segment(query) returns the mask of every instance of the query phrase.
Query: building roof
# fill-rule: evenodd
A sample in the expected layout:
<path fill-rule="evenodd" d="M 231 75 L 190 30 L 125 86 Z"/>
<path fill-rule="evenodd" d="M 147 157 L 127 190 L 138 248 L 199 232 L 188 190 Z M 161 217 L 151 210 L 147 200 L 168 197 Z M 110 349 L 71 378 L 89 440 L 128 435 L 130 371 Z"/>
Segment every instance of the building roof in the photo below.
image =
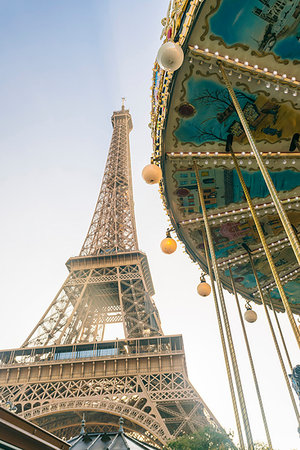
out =
<path fill-rule="evenodd" d="M 52 449 L 61 449 L 66 450 L 70 448 L 69 444 L 34 424 L 24 419 L 18 415 L 0 406 L 0 448 L 27 450 Z"/>
<path fill-rule="evenodd" d="M 71 450 L 84 450 L 88 449 L 97 450 L 150 450 L 157 449 L 149 444 L 143 443 L 134 438 L 129 436 L 124 432 L 123 427 L 123 420 L 124 419 L 120 418 L 120 427 L 117 432 L 103 433 L 88 433 L 85 429 L 85 419 L 82 420 L 82 426 L 81 431 L 79 435 L 69 440 L 68 442 L 71 446 Z"/>

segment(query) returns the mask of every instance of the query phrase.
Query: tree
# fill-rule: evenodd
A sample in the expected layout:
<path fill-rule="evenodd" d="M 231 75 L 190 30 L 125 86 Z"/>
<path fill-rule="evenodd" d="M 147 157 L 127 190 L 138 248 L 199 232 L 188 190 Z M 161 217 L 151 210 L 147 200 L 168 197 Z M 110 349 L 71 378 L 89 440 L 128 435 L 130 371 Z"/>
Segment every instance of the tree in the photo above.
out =
<path fill-rule="evenodd" d="M 222 450 L 229 449 L 236 450 L 237 448 L 233 443 L 229 435 L 223 432 L 217 431 L 211 427 L 206 427 L 193 434 L 181 436 L 175 440 L 170 441 L 167 445 L 166 449 L 181 450 L 213 450 L 218 449 Z"/>
<path fill-rule="evenodd" d="M 236 447 L 232 441 L 233 434 L 227 434 L 224 432 L 217 431 L 211 427 L 206 427 L 193 434 L 188 435 L 184 435 L 176 439 L 169 442 L 165 448 L 175 450 L 217 450 L 215 449 L 224 450 L 237 450 L 241 447 Z M 268 450 L 269 446 L 262 442 L 257 442 L 253 444 L 255 450 Z"/>

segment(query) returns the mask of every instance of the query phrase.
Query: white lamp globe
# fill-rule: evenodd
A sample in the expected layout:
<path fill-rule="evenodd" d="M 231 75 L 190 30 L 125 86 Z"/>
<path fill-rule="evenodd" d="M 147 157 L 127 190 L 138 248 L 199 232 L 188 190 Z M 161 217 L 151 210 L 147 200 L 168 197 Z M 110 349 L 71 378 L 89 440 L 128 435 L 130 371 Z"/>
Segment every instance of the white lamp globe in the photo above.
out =
<path fill-rule="evenodd" d="M 164 70 L 172 72 L 178 69 L 182 65 L 184 58 L 184 53 L 181 47 L 178 43 L 174 43 L 173 41 L 168 41 L 161 46 L 158 52 L 157 57 L 157 61 L 160 67 Z"/>
<path fill-rule="evenodd" d="M 211 286 L 207 283 L 204 281 L 202 281 L 198 284 L 197 289 L 198 294 L 204 297 L 208 296 L 211 292 Z"/>
<path fill-rule="evenodd" d="M 247 322 L 252 323 L 256 321 L 257 319 L 257 313 L 251 309 L 247 309 L 244 314 L 244 318 Z"/>
<path fill-rule="evenodd" d="M 159 183 L 162 177 L 162 172 L 160 167 L 155 164 L 149 164 L 145 166 L 142 172 L 142 176 L 144 180 L 147 184 L 154 184 Z"/>

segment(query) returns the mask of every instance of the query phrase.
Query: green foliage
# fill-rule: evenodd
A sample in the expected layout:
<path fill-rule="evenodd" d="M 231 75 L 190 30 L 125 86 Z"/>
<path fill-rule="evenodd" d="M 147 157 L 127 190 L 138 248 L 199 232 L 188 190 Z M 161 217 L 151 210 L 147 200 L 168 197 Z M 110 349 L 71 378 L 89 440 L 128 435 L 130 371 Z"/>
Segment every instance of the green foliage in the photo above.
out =
<path fill-rule="evenodd" d="M 166 447 L 167 449 L 180 450 L 213 450 L 218 449 L 222 450 L 229 449 L 235 450 L 237 449 L 231 440 L 230 436 L 224 433 L 217 431 L 210 427 L 206 427 L 193 434 L 182 436 L 175 440 L 170 441 Z"/>
<path fill-rule="evenodd" d="M 269 450 L 269 446 L 266 444 L 262 442 L 258 442 L 254 443 L 254 449 L 257 450 Z"/>

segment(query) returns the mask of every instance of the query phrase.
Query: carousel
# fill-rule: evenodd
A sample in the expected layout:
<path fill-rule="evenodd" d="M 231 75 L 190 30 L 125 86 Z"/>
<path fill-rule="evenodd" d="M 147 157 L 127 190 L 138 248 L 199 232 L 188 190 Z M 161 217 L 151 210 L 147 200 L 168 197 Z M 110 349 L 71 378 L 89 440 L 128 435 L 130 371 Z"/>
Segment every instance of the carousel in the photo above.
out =
<path fill-rule="evenodd" d="M 151 163 L 142 170 L 145 181 L 150 184 L 159 183 L 163 203 L 170 220 L 170 226 L 161 244 L 162 251 L 169 254 L 176 250 L 176 239 L 182 242 L 190 258 L 200 266 L 202 273 L 198 289 L 199 295 L 213 294 L 236 422 L 241 448 L 254 448 L 224 296 L 224 289 L 234 294 L 241 321 L 269 448 L 272 445 L 244 321 L 254 322 L 257 316 L 251 305 L 260 304 L 266 315 L 297 421 L 300 427 L 300 418 L 292 387 L 299 393 L 300 381 L 299 366 L 292 366 L 278 317 L 280 312 L 287 314 L 294 337 L 300 346 L 299 320 L 300 308 L 300 138 L 300 84 L 298 80 L 300 63 L 300 0 L 251 0 L 246 3 L 235 0 L 175 0 L 170 2 L 168 13 L 163 20 L 162 45 L 159 49 L 153 71 L 151 125 L 153 144 Z M 245 312 L 240 306 L 238 294 L 247 301 Z M 275 330 L 270 314 L 274 315 L 277 329 Z M 205 279 L 206 275 L 210 277 L 211 287 Z M 243 441 L 243 427 L 247 445 Z M 292 385 L 288 373 L 292 373 Z M 237 396 L 233 387 L 235 380 Z"/>

